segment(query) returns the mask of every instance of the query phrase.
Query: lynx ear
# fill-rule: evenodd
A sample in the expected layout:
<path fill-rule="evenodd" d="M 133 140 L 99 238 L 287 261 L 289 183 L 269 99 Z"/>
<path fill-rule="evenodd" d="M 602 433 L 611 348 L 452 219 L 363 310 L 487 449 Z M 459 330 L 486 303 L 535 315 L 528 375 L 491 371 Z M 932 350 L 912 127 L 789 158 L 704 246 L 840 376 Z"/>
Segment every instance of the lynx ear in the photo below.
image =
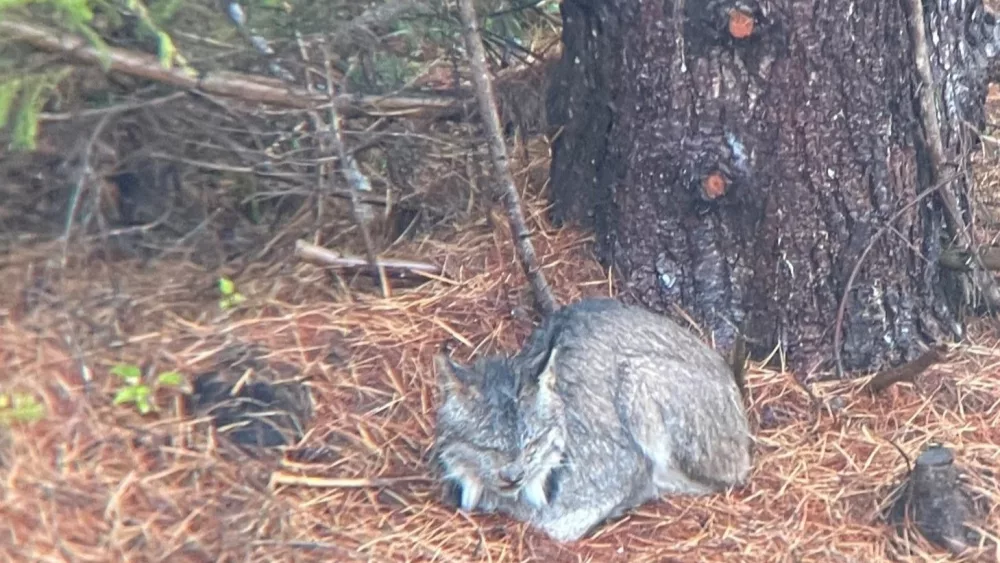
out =
<path fill-rule="evenodd" d="M 438 377 L 439 384 L 443 392 L 447 394 L 458 392 L 463 393 L 467 391 L 469 386 L 467 368 L 455 362 L 448 356 L 442 353 L 439 353 L 434 356 L 434 364 Z"/>
<path fill-rule="evenodd" d="M 558 355 L 558 348 L 552 348 L 546 363 L 538 376 L 537 384 L 538 388 L 538 402 L 547 401 L 554 395 L 556 386 L 557 376 L 555 368 L 556 359 Z"/>

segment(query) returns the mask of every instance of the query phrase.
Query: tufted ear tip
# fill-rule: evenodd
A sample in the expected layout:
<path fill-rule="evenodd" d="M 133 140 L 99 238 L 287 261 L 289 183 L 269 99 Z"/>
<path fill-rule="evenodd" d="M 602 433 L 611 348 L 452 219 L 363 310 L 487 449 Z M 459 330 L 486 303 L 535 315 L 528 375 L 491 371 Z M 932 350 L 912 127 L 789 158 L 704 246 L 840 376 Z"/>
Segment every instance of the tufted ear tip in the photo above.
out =
<path fill-rule="evenodd" d="M 433 364 L 436 372 L 440 375 L 445 374 L 449 374 L 453 372 L 452 362 L 449 356 L 443 352 L 437 352 L 433 358 Z"/>
<path fill-rule="evenodd" d="M 466 367 L 454 361 L 447 355 L 443 353 L 437 353 L 434 358 L 434 364 L 438 382 L 443 392 L 450 394 L 453 393 L 475 393 L 475 375 L 473 371 Z"/>
<path fill-rule="evenodd" d="M 555 368 L 556 360 L 559 352 L 559 348 L 553 348 L 548 356 L 548 360 L 538 377 L 538 387 L 546 392 L 551 393 L 555 391 L 557 376 Z"/>

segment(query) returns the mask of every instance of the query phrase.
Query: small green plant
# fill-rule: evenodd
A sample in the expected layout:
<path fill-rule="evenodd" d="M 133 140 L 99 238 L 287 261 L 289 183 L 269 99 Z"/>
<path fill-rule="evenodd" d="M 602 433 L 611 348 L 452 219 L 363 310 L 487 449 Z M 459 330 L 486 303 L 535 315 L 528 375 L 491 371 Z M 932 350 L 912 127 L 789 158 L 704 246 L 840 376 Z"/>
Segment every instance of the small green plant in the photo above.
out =
<path fill-rule="evenodd" d="M 220 309 L 227 310 L 236 306 L 244 302 L 246 298 L 236 290 L 235 283 L 230 279 L 226 277 L 220 277 L 218 281 L 218 287 L 222 297 L 219 303 Z"/>
<path fill-rule="evenodd" d="M 34 423 L 44 418 L 46 413 L 44 404 L 41 403 L 32 395 L 24 393 L 11 393 L 10 395 L 6 394 L 0 394 L 0 425 L 8 426 L 14 423 Z"/>
<path fill-rule="evenodd" d="M 112 368 L 111 373 L 117 376 L 123 380 L 123 386 L 119 388 L 112 403 L 118 405 L 130 403 L 134 404 L 139 413 L 144 415 L 157 409 L 153 396 L 156 389 L 162 387 L 180 388 L 184 386 L 186 381 L 183 375 L 175 371 L 162 372 L 158 374 L 152 387 L 143 382 L 141 369 L 137 366 L 132 364 L 118 364 Z"/>

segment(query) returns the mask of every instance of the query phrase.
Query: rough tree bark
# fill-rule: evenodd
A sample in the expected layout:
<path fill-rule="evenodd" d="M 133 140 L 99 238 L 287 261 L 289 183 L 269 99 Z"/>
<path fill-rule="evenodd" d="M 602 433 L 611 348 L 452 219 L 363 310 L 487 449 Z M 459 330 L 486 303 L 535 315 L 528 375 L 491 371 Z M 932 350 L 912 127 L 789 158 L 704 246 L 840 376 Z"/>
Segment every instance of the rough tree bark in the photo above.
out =
<path fill-rule="evenodd" d="M 929 343 L 962 335 L 961 298 L 946 290 L 954 274 L 938 267 L 940 252 L 955 240 L 954 224 L 970 224 L 966 157 L 977 141 L 974 131 L 983 126 L 989 57 L 996 51 L 995 21 L 977 0 L 916 0 L 563 0 L 564 55 L 552 71 L 547 117 L 555 135 L 550 189 L 555 223 L 579 223 L 596 231 L 598 254 L 622 282 L 622 297 L 672 315 L 677 304 L 726 351 L 742 326 L 757 357 L 781 345 L 790 368 L 799 373 L 835 369 L 834 336 L 838 308 L 859 257 L 872 244 L 850 287 L 842 324 L 840 358 L 845 372 L 876 370 L 916 358 Z M 930 38 L 925 46 L 935 83 L 927 100 L 937 104 L 936 131 L 925 130 L 926 116 L 922 114 L 921 52 L 908 20 L 916 9 Z M 949 175 L 957 178 L 913 204 L 918 195 Z M 945 212 L 949 200 L 961 215 L 956 219 Z"/>

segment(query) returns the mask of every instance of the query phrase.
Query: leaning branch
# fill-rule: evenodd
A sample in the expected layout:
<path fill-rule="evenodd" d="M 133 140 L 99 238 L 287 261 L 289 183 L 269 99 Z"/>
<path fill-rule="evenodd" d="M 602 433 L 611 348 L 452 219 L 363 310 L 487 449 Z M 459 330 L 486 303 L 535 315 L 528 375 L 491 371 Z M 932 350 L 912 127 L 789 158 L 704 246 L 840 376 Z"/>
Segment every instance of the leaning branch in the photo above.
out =
<path fill-rule="evenodd" d="M 199 77 L 176 67 L 164 68 L 155 56 L 112 47 L 103 52 L 90 45 L 85 39 L 31 23 L 10 19 L 0 20 L 0 37 L 28 44 L 38 49 L 63 55 L 71 60 L 100 66 L 106 64 L 109 70 L 147 79 L 191 91 L 227 97 L 253 103 L 266 103 L 296 109 L 323 109 L 329 102 L 329 96 L 291 87 L 278 80 L 248 74 L 222 71 L 204 73 Z M 464 102 L 452 96 L 386 96 L 341 95 L 334 98 L 337 109 L 345 116 L 424 116 L 447 117 L 461 115 L 465 108 Z"/>
<path fill-rule="evenodd" d="M 352 154 L 349 153 L 344 145 L 340 125 L 340 116 L 336 109 L 336 104 L 330 104 L 329 111 L 330 116 L 329 131 L 329 138 L 325 140 L 324 145 L 331 142 L 339 160 L 339 165 L 342 175 L 350 190 L 351 198 L 349 199 L 352 216 L 361 234 L 365 250 L 374 276 L 379 280 L 384 297 L 388 297 L 389 289 L 384 276 L 378 265 L 375 248 L 368 227 L 370 215 L 368 207 L 362 207 L 359 198 L 360 192 L 371 192 L 371 182 L 360 170 Z M 335 88 L 332 77 L 329 52 L 324 48 L 324 66 L 327 92 L 333 95 Z"/>
<path fill-rule="evenodd" d="M 925 22 L 923 0 L 910 0 L 909 32 L 914 48 L 914 60 L 917 72 L 922 84 L 917 96 L 920 107 L 920 114 L 935 181 L 941 178 L 947 161 L 944 142 L 941 135 L 942 128 L 938 116 L 938 103 L 936 97 L 939 91 L 931 67 L 931 40 Z M 973 249 L 973 241 L 971 230 L 961 214 L 959 203 L 954 193 L 948 189 L 941 189 L 939 195 L 945 211 L 945 217 L 949 230 L 959 246 L 965 249 Z M 977 262 L 971 277 L 977 288 L 991 305 L 996 306 L 1000 305 L 1000 290 L 992 277 L 985 270 L 982 264 Z"/>
<path fill-rule="evenodd" d="M 544 317 L 555 311 L 557 303 L 538 265 L 536 256 L 521 208 L 521 202 L 510 170 L 506 147 L 503 137 L 492 83 L 486 65 L 486 59 L 481 37 L 478 30 L 473 0 L 459 0 L 459 10 L 468 57 L 480 113 L 486 127 L 488 146 L 494 168 L 500 182 L 513 237 L 521 263 L 532 289 L 537 309 Z"/>

